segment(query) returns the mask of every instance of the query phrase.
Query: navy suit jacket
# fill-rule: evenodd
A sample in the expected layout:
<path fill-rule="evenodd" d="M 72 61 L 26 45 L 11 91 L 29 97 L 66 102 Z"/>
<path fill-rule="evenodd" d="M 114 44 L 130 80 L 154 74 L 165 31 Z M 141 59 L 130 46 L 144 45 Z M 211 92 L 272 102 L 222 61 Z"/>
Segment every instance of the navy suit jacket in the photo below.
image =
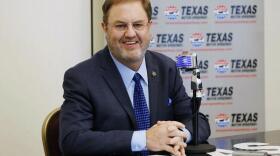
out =
<path fill-rule="evenodd" d="M 108 47 L 98 52 L 91 58 L 73 67 L 66 71 L 63 84 L 65 100 L 61 108 L 60 121 L 60 130 L 59 139 L 60 147 L 64 155 L 132 155 L 131 148 L 131 142 L 133 131 L 136 130 L 136 122 L 131 102 L 120 74 L 109 53 Z M 192 108 L 190 100 L 185 91 L 180 74 L 176 67 L 176 63 L 171 59 L 161 54 L 155 52 L 147 51 L 145 55 L 148 78 L 149 100 L 149 104 L 151 119 L 151 125 L 155 125 L 158 120 L 173 120 L 181 122 L 185 124 L 187 129 L 192 133 L 192 122 L 190 121 L 192 114 Z M 199 143 L 207 140 L 210 135 L 210 130 L 207 118 L 201 114 L 199 120 L 200 120 L 199 131 Z"/>

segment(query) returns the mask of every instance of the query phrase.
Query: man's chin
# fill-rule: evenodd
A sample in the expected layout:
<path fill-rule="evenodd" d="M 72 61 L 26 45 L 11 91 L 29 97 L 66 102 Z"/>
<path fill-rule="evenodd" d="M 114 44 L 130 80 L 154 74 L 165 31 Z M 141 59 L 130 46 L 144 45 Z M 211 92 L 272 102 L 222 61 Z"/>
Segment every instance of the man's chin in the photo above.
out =
<path fill-rule="evenodd" d="M 123 52 L 129 56 L 135 57 L 140 56 L 141 56 L 143 52 L 142 51 L 140 48 L 136 48 L 132 49 L 123 49 Z"/>
<path fill-rule="evenodd" d="M 126 61 L 133 62 L 138 62 L 143 60 L 144 56 L 143 54 L 140 54 L 136 55 L 129 55 L 125 56 L 126 60 Z"/>

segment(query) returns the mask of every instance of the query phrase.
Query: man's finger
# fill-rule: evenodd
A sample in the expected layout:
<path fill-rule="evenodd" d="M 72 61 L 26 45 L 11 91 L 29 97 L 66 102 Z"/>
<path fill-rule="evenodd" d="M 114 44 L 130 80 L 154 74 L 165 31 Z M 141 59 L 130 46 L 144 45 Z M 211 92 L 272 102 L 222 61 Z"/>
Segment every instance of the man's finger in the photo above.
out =
<path fill-rule="evenodd" d="M 179 129 L 175 126 L 173 125 L 169 125 L 171 126 L 168 126 L 168 130 L 169 132 L 174 131 Z"/>
<path fill-rule="evenodd" d="M 171 131 L 168 135 L 170 137 L 182 137 L 180 138 L 186 139 L 187 137 L 185 132 L 178 130 L 173 130 L 175 131 Z"/>
<path fill-rule="evenodd" d="M 188 145 L 184 142 L 179 142 L 178 144 L 182 147 L 186 148 L 187 146 Z"/>
<path fill-rule="evenodd" d="M 179 148 L 181 155 L 182 156 L 186 156 L 185 151 L 185 147 L 180 146 L 180 150 Z"/>
<path fill-rule="evenodd" d="M 181 152 L 181 148 L 180 145 L 179 146 L 178 144 L 174 146 L 174 151 L 178 154 L 176 155 L 182 156 Z"/>
<path fill-rule="evenodd" d="M 174 151 L 176 151 L 174 152 L 179 151 L 180 147 L 180 145 L 178 144 L 174 146 Z"/>
<path fill-rule="evenodd" d="M 175 152 L 172 146 L 167 145 L 163 145 L 163 150 L 164 150 L 174 155 L 178 155 L 178 152 Z"/>
<path fill-rule="evenodd" d="M 178 142 L 182 142 L 182 139 L 179 137 L 175 137 L 171 138 L 169 144 L 171 145 L 175 145 L 180 143 Z"/>
<path fill-rule="evenodd" d="M 177 127 L 178 128 L 185 128 L 185 125 L 179 122 L 175 121 L 167 121 L 167 124 L 173 125 Z"/>
<path fill-rule="evenodd" d="M 180 142 L 175 146 L 179 146 L 179 149 L 178 150 L 181 156 L 186 156 L 185 151 L 185 147 L 188 145 L 184 144 L 186 143 Z M 175 150 L 175 147 L 174 148 Z"/>
<path fill-rule="evenodd" d="M 163 124 L 167 122 L 168 121 L 157 121 L 157 124 Z"/>
<path fill-rule="evenodd" d="M 156 123 L 160 125 L 164 124 L 176 126 L 178 128 L 185 128 L 185 125 L 179 122 L 175 121 L 159 121 Z"/>

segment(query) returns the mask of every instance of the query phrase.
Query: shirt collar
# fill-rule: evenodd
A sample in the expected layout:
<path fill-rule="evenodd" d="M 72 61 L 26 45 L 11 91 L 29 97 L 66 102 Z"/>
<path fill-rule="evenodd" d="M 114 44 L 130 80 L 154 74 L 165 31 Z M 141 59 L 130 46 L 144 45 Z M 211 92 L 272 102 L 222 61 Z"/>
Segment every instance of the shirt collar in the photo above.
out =
<path fill-rule="evenodd" d="M 131 83 L 135 73 L 139 73 L 142 77 L 144 81 L 146 84 L 147 85 L 148 85 L 148 81 L 147 72 L 146 66 L 145 57 L 144 57 L 141 65 L 138 71 L 136 71 L 136 72 L 132 70 L 118 61 L 111 53 L 110 51 L 110 54 L 114 62 L 117 67 L 118 71 L 120 72 L 121 76 L 126 88 L 128 88 Z"/>

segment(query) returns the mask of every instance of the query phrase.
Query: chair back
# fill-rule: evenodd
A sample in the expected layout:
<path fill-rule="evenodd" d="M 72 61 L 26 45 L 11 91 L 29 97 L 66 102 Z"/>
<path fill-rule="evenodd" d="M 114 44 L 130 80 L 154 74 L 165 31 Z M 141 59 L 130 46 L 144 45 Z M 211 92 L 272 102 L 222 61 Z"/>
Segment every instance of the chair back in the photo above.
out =
<path fill-rule="evenodd" d="M 45 119 L 42 128 L 42 138 L 45 154 L 45 156 L 61 156 L 62 154 L 59 148 L 58 138 L 59 136 L 59 118 L 60 108 L 56 108 L 56 109 L 49 113 Z"/>

